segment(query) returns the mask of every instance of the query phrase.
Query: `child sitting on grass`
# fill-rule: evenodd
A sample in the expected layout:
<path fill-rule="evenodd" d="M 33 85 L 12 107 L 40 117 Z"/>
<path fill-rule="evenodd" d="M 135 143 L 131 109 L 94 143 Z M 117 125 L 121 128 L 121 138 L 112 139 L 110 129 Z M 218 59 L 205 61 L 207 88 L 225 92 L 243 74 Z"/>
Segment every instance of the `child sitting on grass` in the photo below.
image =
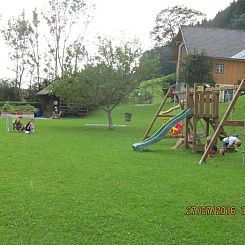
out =
<path fill-rule="evenodd" d="M 34 127 L 33 125 L 34 121 L 32 118 L 26 125 L 25 128 L 25 132 L 26 134 L 30 134 L 33 133 Z"/>
<path fill-rule="evenodd" d="M 21 122 L 19 118 L 18 118 L 16 119 L 15 120 L 13 125 L 13 129 L 15 129 L 19 132 L 23 130 L 24 130 L 25 127 Z"/>

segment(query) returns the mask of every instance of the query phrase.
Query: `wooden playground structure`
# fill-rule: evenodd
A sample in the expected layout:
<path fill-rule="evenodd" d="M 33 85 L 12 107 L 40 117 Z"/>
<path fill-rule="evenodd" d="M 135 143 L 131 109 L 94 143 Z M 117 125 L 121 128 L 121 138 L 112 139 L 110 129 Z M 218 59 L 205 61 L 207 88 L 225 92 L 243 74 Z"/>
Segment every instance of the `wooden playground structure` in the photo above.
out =
<path fill-rule="evenodd" d="M 166 114 L 162 115 L 161 111 L 165 104 L 168 98 L 175 96 L 179 102 L 180 107 L 183 111 L 186 107 L 192 110 L 192 114 L 186 117 L 185 128 L 185 132 L 184 136 L 179 137 L 184 137 L 185 147 L 187 148 L 191 148 L 193 152 L 204 152 L 204 153 L 199 163 L 204 163 L 207 159 L 209 152 L 213 145 L 218 139 L 222 140 L 223 138 L 228 136 L 224 129 L 224 126 L 241 126 L 245 127 L 245 121 L 231 121 L 227 120 L 239 97 L 241 92 L 245 91 L 245 80 L 242 80 L 239 85 L 236 85 L 236 92 L 233 97 L 228 107 L 220 121 L 219 98 L 220 92 L 219 88 L 206 88 L 195 85 L 193 89 L 186 85 L 184 95 L 185 93 L 185 100 L 182 101 L 180 98 L 180 93 L 175 92 L 172 88 L 169 88 L 158 109 L 146 131 L 144 135 L 143 140 L 147 139 L 158 117 L 166 117 L 173 118 L 175 115 Z M 210 136 L 210 130 L 211 126 L 214 132 L 210 143 L 206 150 L 204 150 L 204 144 L 201 144 L 200 138 Z M 197 131 L 202 128 L 205 132 L 200 133 Z M 191 143 L 189 138 L 191 134 L 192 138 Z"/>

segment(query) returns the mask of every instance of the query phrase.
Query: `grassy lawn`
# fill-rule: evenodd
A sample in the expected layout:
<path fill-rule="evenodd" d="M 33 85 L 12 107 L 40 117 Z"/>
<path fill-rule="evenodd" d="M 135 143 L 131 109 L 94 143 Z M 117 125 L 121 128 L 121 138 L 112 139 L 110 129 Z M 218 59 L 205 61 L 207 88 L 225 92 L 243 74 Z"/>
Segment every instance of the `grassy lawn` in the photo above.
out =
<path fill-rule="evenodd" d="M 0 119 L 1 144 L 0 153 L 0 186 L 1 190 L 0 229 L 0 244 L 189 244 L 245 244 L 245 216 L 241 215 L 241 206 L 245 206 L 245 164 L 243 164 L 241 153 L 229 153 L 224 157 L 220 155 L 213 157 L 203 166 L 198 164 L 201 156 L 183 148 L 174 151 L 170 148 L 175 144 L 176 139 L 165 139 L 142 153 L 132 151 L 132 144 L 140 140 L 158 105 L 139 107 L 132 105 L 121 105 L 114 113 L 114 123 L 124 124 L 124 112 L 128 111 L 133 113 L 132 122 L 125 127 L 118 127 L 110 131 L 104 127 L 85 126 L 86 123 L 106 123 L 106 117 L 102 112 L 98 112 L 85 119 L 36 120 L 36 134 L 31 136 L 18 133 L 5 133 L 5 119 Z M 235 206 L 237 215 L 186 215 L 188 206 Z M 244 95 L 233 114 L 233 118 L 244 116 Z M 244 129 L 240 128 L 237 132 L 241 135 Z M 228 132 L 233 133 L 232 127 Z"/>

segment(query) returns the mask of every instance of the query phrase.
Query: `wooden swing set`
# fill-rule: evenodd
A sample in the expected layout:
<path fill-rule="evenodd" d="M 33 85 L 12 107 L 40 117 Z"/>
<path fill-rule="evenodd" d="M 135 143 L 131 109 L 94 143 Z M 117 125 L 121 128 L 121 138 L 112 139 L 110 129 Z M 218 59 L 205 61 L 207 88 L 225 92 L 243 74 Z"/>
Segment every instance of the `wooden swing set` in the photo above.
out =
<path fill-rule="evenodd" d="M 219 88 L 206 88 L 198 86 L 195 83 L 194 88 L 190 88 L 187 84 L 185 94 L 186 99 L 185 102 L 180 100 L 180 93 L 174 91 L 173 88 L 169 88 L 146 131 L 144 135 L 143 140 L 147 139 L 158 117 L 167 117 L 171 118 L 176 115 L 164 114 L 163 116 L 161 112 L 168 98 L 175 96 L 179 102 L 180 107 L 183 111 L 186 107 L 192 110 L 192 114 L 186 117 L 185 128 L 185 132 L 184 139 L 186 148 L 191 148 L 193 152 L 204 152 L 204 153 L 199 163 L 204 163 L 207 159 L 209 152 L 213 145 L 217 140 L 218 137 L 221 141 L 225 137 L 227 137 L 227 134 L 224 129 L 224 126 L 241 126 L 245 127 L 244 121 L 231 121 L 227 120 L 239 97 L 242 91 L 245 91 L 245 80 L 242 80 L 239 85 L 236 86 L 236 92 L 233 97 L 230 103 L 221 120 L 219 120 L 219 98 L 220 92 Z M 215 132 L 206 150 L 205 150 L 205 145 L 201 144 L 200 137 L 208 137 L 210 134 L 210 127 L 212 127 Z M 200 134 L 197 130 L 201 128 L 202 125 L 204 132 Z M 192 135 L 192 142 L 189 141 L 189 136 Z"/>

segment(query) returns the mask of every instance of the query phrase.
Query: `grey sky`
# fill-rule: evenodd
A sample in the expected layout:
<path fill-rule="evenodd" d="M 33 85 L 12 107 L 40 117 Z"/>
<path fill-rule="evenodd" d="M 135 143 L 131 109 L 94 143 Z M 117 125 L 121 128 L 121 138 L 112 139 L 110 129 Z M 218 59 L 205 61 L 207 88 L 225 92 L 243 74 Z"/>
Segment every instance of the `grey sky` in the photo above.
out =
<path fill-rule="evenodd" d="M 206 14 L 209 19 L 214 17 L 217 12 L 227 7 L 233 0 L 208 0 L 204 1 L 194 0 L 153 0 L 149 1 L 145 0 L 87 0 L 87 4 L 95 4 L 96 8 L 94 12 L 94 18 L 93 23 L 89 28 L 87 34 L 92 44 L 94 38 L 98 35 L 106 36 L 118 39 L 131 39 L 135 37 L 139 38 L 144 49 L 152 48 L 152 44 L 149 35 L 149 33 L 153 28 L 156 15 L 161 10 L 169 6 L 182 5 L 198 10 Z M 47 4 L 48 0 L 8 0 L 0 2 L 0 14 L 2 15 L 1 26 L 12 16 L 19 15 L 22 10 L 25 9 L 28 16 L 35 7 L 42 8 Z M 0 50 L 1 54 L 0 67 L 0 77 L 10 76 L 10 72 L 8 69 L 8 51 L 1 36 L 0 41 Z"/>

